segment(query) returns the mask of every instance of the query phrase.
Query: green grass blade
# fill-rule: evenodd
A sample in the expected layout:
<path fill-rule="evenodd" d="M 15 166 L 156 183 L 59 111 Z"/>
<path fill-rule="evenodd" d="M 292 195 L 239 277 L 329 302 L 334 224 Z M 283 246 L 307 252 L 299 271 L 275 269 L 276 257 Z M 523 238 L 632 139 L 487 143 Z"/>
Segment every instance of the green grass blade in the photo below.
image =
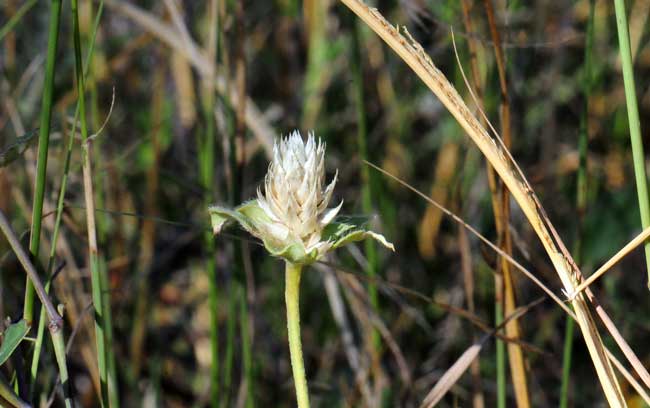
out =
<path fill-rule="evenodd" d="M 614 0 L 620 53 L 622 66 L 630 135 L 633 157 L 634 170 L 642 225 L 644 229 L 650 227 L 650 202 L 648 196 L 647 178 L 645 168 L 645 159 L 640 124 L 632 59 L 630 45 L 629 32 L 624 0 Z M 650 289 L 650 241 L 644 245 L 645 250 L 648 279 L 648 285 Z"/>
<path fill-rule="evenodd" d="M 38 258 L 40 246 L 40 239 L 42 215 L 50 132 L 56 60 L 56 53 L 58 41 L 62 0 L 51 0 L 48 40 L 48 46 L 46 63 L 45 78 L 40 119 L 38 154 L 32 213 L 32 223 L 29 250 L 34 258 Z M 29 278 L 26 283 L 23 313 L 23 317 L 30 325 L 33 319 L 34 288 Z"/>
<path fill-rule="evenodd" d="M 20 8 L 9 20 L 0 30 L 0 41 L 17 25 L 25 14 L 36 4 L 37 0 L 30 0 L 23 4 Z"/>
<path fill-rule="evenodd" d="M 595 0 L 589 0 L 589 16 L 587 26 L 582 84 L 584 101 L 580 124 L 580 133 L 578 145 L 579 155 L 579 164 L 577 178 L 576 204 L 578 215 L 578 219 L 576 242 L 574 250 L 575 262 L 580 265 L 582 257 L 582 224 L 587 205 L 587 172 L 588 124 L 589 100 L 592 88 L 592 56 L 594 29 Z M 562 379 L 560 393 L 560 408 L 567 408 L 569 404 L 569 392 L 573 345 L 574 341 L 575 321 L 568 315 L 566 319 L 565 339 L 563 351 L 562 372 Z"/>
<path fill-rule="evenodd" d="M 91 277 L 91 287 L 94 313 L 95 317 L 95 330 L 99 376 L 101 384 L 101 401 L 103 407 L 109 407 L 108 394 L 107 367 L 106 358 L 105 309 L 103 299 L 102 280 L 100 275 L 98 253 L 96 243 L 96 233 L 94 221 L 94 204 L 90 158 L 90 149 L 88 149 L 88 133 L 85 102 L 85 83 L 82 65 L 78 10 L 78 0 L 72 0 L 71 4 L 73 24 L 73 35 L 75 55 L 75 70 L 77 82 L 81 134 L 82 138 L 82 167 L 84 182 L 84 187 L 89 241 L 89 258 Z"/>
<path fill-rule="evenodd" d="M 65 154 L 64 165 L 57 202 L 57 204 L 54 227 L 51 240 L 51 245 L 47 271 L 48 281 L 45 287 L 49 294 L 50 283 L 50 277 L 52 273 L 56 255 L 56 251 L 60 226 L 61 224 L 69 174 L 71 158 L 80 106 L 77 101 L 74 117 L 69 135 Z M 41 307 L 40 317 L 30 371 L 32 382 L 36 379 L 39 367 L 40 353 L 43 344 L 45 320 L 45 309 Z M 95 40 L 102 14 L 104 1 L 100 1 L 97 14 L 95 18 L 88 54 L 84 66 L 84 78 L 87 77 L 91 59 L 94 53 L 95 44 Z M 34 389 L 32 388 L 32 396 Z"/>

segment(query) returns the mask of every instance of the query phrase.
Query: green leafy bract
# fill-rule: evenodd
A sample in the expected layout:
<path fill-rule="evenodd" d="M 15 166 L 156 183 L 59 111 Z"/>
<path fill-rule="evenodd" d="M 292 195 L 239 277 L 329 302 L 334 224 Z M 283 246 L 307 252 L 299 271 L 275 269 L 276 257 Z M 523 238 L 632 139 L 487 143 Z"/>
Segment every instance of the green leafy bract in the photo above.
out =
<path fill-rule="evenodd" d="M 271 255 L 282 258 L 290 262 L 298 264 L 310 264 L 318 260 L 327 252 L 349 243 L 371 238 L 376 240 L 389 249 L 394 250 L 394 246 L 386 240 L 384 236 L 368 230 L 355 224 L 358 220 L 348 217 L 342 217 L 324 226 L 321 235 L 321 241 L 318 246 L 308 251 L 302 241 L 289 239 L 281 241 L 269 232 L 274 228 L 274 223 L 259 205 L 257 200 L 251 200 L 234 209 L 218 206 L 210 206 L 209 210 L 213 230 L 216 236 L 229 223 L 236 222 L 244 229 L 261 240 Z"/>
<path fill-rule="evenodd" d="M 5 330 L 0 348 L 0 366 L 4 364 L 9 358 L 28 333 L 30 328 L 26 320 L 22 319 L 19 321 L 12 324 Z"/>

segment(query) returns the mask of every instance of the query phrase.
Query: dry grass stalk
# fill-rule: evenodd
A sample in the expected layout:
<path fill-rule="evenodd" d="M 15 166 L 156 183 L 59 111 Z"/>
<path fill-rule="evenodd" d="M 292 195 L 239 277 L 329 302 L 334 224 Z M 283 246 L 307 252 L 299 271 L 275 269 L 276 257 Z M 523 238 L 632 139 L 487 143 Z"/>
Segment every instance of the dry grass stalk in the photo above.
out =
<path fill-rule="evenodd" d="M 531 308 L 540 303 L 542 298 L 528 305 L 514 310 L 513 313 L 507 316 L 503 323 L 486 335 L 478 342 L 472 344 L 450 368 L 444 373 L 430 392 L 429 392 L 420 406 L 420 408 L 432 408 L 438 403 L 476 359 L 487 340 L 498 331 L 501 326 L 504 326 L 511 321 L 517 319 L 527 312 Z"/>
<path fill-rule="evenodd" d="M 602 275 L 608 271 L 624 257 L 635 248 L 645 242 L 650 236 L 650 228 L 647 228 L 639 234 L 597 270 L 584 281 L 577 286 L 574 293 L 569 297 L 573 297 L 589 286 Z"/>
<path fill-rule="evenodd" d="M 444 213 L 465 229 L 470 232 L 508 262 L 532 281 L 540 288 L 562 309 L 573 319 L 577 320 L 575 313 L 530 271 L 519 263 L 515 259 L 489 240 L 470 225 L 466 223 L 458 216 L 401 179 L 370 163 L 365 163 L 369 165 L 415 193 L 432 205 L 438 208 Z M 587 287 L 587 296 L 593 297 L 589 300 L 596 305 L 596 310 L 619 346 L 633 366 L 637 373 L 648 387 L 646 380 L 648 376 L 647 371 L 622 337 L 602 308 L 597 302 Z M 637 390 L 642 388 L 639 384 L 622 365 L 618 362 L 613 354 L 605 347 L 606 354 L 609 359 L 632 385 Z M 444 309 L 468 319 L 483 330 L 488 326 L 461 312 L 436 303 Z M 522 348 L 530 348 L 522 342 L 502 335 L 497 332 L 495 336 L 505 341 L 519 344 Z M 415 295 L 414 291 L 398 288 L 403 292 Z M 645 391 L 639 395 L 650 405 L 650 399 L 645 399 Z M 417 296 L 426 301 L 430 299 Z"/>
<path fill-rule="evenodd" d="M 366 406 L 375 406 L 377 403 L 371 393 L 368 381 L 368 365 L 364 355 L 363 357 L 354 343 L 354 337 L 348 319 L 340 289 L 339 284 L 333 271 L 324 265 L 316 264 L 316 268 L 322 273 L 323 281 L 331 310 L 336 324 L 341 334 L 341 338 L 344 350 L 348 363 L 354 372 L 355 381 Z"/>
<path fill-rule="evenodd" d="M 459 153 L 459 148 L 457 142 L 448 142 L 441 148 L 436 161 L 434 181 L 430 193 L 432 199 L 443 204 L 448 203 L 449 185 L 455 173 L 457 165 Z M 431 206 L 427 208 L 418 228 L 418 248 L 421 255 L 424 259 L 433 259 L 436 250 L 435 245 L 440 228 L 442 217 L 442 212 L 436 207 Z"/>
<path fill-rule="evenodd" d="M 211 82 L 218 93 L 227 97 L 231 102 L 233 106 L 239 106 L 239 96 L 234 88 L 228 86 L 232 81 L 226 77 L 213 61 L 209 60 L 188 35 L 179 34 L 168 24 L 162 22 L 155 16 L 135 6 L 124 2 L 113 0 L 108 0 L 104 3 L 109 7 L 137 23 L 144 29 L 148 31 L 166 45 L 185 56 L 192 65 L 204 79 Z M 276 133 L 252 100 L 247 96 L 245 106 L 245 119 L 248 127 L 264 149 L 267 157 L 271 157 L 273 142 Z M 176 24 L 184 27 L 184 23 L 178 22 Z"/>
<path fill-rule="evenodd" d="M 507 158 L 508 153 L 491 138 L 486 130 L 472 114 L 456 90 L 435 66 L 419 44 L 413 40 L 405 37 L 375 9 L 371 9 L 359 0 L 341 0 L 390 46 L 413 70 L 441 101 L 477 145 L 483 154 L 495 169 L 518 203 L 538 236 L 550 258 L 566 292 L 573 293 L 580 277 L 580 272 L 566 249 L 552 227 L 523 176 L 515 170 L 515 164 Z M 572 302 L 581 331 L 607 400 L 614 407 L 626 406 L 619 384 L 608 359 L 601 339 L 584 296 L 579 294 Z"/>
<path fill-rule="evenodd" d="M 505 66 L 505 60 L 499 31 L 495 22 L 493 6 L 491 0 L 484 0 L 484 6 L 493 43 L 499 81 L 501 101 L 500 106 L 500 113 L 501 133 L 505 149 L 510 149 L 511 143 L 510 101 L 507 84 L 507 78 Z M 530 407 L 530 401 L 525 360 L 522 350 L 517 344 L 509 343 L 507 348 L 515 395 L 518 407 L 523 408 Z M 493 201 L 493 205 L 500 206 L 502 215 L 500 220 L 495 220 L 499 237 L 499 243 L 506 253 L 512 254 L 512 240 L 509 227 L 510 213 L 510 203 L 508 190 L 504 188 L 503 183 L 499 182 L 499 203 Z M 505 258 L 500 258 L 500 265 L 503 278 L 504 305 L 503 309 L 505 316 L 513 313 L 516 307 L 516 299 L 512 274 L 509 262 Z M 521 330 L 518 320 L 513 320 L 504 326 L 507 337 L 521 338 Z"/>

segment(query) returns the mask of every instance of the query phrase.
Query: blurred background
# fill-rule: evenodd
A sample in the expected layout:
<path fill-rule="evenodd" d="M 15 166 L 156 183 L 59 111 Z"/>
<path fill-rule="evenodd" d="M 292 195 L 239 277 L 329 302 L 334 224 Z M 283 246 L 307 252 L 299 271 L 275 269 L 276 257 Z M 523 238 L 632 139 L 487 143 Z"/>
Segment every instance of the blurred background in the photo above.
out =
<path fill-rule="evenodd" d="M 344 200 L 342 214 L 366 217 L 368 224 L 395 244 L 394 254 L 372 243 L 355 244 L 308 268 L 303 277 L 301 300 L 302 339 L 313 406 L 415 407 L 440 377 L 471 344 L 502 319 L 505 297 L 522 306 L 546 295 L 514 268 L 505 267 L 495 252 L 413 192 L 363 163 L 374 163 L 448 208 L 519 260 L 559 295 L 562 286 L 535 234 L 514 201 L 511 205 L 476 147 L 442 105 L 409 68 L 342 3 L 327 0 L 223 1 L 79 1 L 81 51 L 84 61 L 95 44 L 86 72 L 86 105 L 100 270 L 102 276 L 111 406 L 289 407 L 295 404 L 287 344 L 282 261 L 268 257 L 259 242 L 234 227 L 213 238 L 206 206 L 213 203 L 230 206 L 254 197 L 266 172 L 274 139 L 297 129 L 326 140 L 328 180 L 339 169 L 334 201 Z M 549 216 L 586 274 L 593 271 L 641 231 L 613 2 L 607 1 L 453 1 L 399 0 L 373 4 L 391 23 L 405 26 L 474 110 L 480 104 L 532 184 Z M 71 2 L 63 1 L 57 50 L 40 262 L 47 265 L 69 138 L 73 144 L 54 265 L 60 270 L 52 283 L 54 303 L 64 305 L 72 391 L 80 406 L 100 406 L 82 166 L 81 134 L 71 134 L 77 102 Z M 519 352 L 491 337 L 473 366 L 442 401 L 440 406 L 522 406 L 525 397 L 532 406 L 598 406 L 606 404 L 589 356 L 577 329 L 569 369 L 564 362 L 566 314 L 547 297 L 518 321 Z M 35 171 L 51 2 L 4 0 L 0 4 L 0 149 L 0 205 L 27 249 L 32 212 Z M 638 248 L 592 288 L 642 362 L 648 363 L 647 277 L 643 251 Z M 645 137 L 650 109 L 650 51 L 647 24 L 650 0 L 627 1 L 641 125 Z M 23 311 L 24 273 L 5 240 L 0 240 L 0 317 L 16 321 Z M 58 406 L 55 358 L 46 341 L 32 401 Z M 0 369 L 7 380 L 23 363 L 19 355 Z M 622 389 L 631 406 L 644 406 L 629 385 Z M 477 98 L 474 102 L 461 75 L 461 67 Z M 526 398 L 513 384 L 523 379 Z M 564 368 L 568 393 L 560 392 Z M 585 183 L 576 181 L 582 168 Z"/>

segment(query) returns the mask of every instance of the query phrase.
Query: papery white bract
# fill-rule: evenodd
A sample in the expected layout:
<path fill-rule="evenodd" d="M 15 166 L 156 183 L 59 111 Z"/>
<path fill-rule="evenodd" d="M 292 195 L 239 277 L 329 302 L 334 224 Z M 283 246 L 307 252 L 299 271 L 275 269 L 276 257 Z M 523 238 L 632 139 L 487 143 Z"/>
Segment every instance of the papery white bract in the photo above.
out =
<path fill-rule="evenodd" d="M 310 133 L 305 143 L 298 131 L 294 131 L 288 137 L 282 138 L 274 144 L 273 157 L 265 179 L 264 192 L 258 187 L 257 199 L 248 202 L 233 210 L 212 205 L 209 209 L 215 234 L 219 232 L 226 222 L 233 219 L 239 222 L 242 227 L 262 240 L 267 248 L 273 255 L 282 257 L 292 262 L 306 264 L 316 261 L 329 251 L 348 242 L 362 240 L 370 236 L 393 250 L 392 244 L 388 243 L 383 236 L 360 228 L 351 224 L 333 221 L 341 208 L 342 202 L 334 208 L 328 208 L 337 179 L 337 172 L 329 184 L 325 187 L 325 172 L 324 157 L 326 145 Z"/>
<path fill-rule="evenodd" d="M 258 189 L 258 203 L 271 221 L 267 231 L 280 240 L 301 241 L 308 253 L 317 248 L 324 250 L 325 243 L 321 242 L 322 227 L 330 222 L 340 210 L 342 202 L 337 207 L 327 210 L 337 178 L 337 173 L 331 182 L 324 189 L 325 177 L 324 155 L 326 145 L 320 141 L 316 142 L 312 132 L 305 143 L 297 130 L 275 143 L 273 151 L 273 160 L 270 165 L 265 179 L 264 194 Z"/>

